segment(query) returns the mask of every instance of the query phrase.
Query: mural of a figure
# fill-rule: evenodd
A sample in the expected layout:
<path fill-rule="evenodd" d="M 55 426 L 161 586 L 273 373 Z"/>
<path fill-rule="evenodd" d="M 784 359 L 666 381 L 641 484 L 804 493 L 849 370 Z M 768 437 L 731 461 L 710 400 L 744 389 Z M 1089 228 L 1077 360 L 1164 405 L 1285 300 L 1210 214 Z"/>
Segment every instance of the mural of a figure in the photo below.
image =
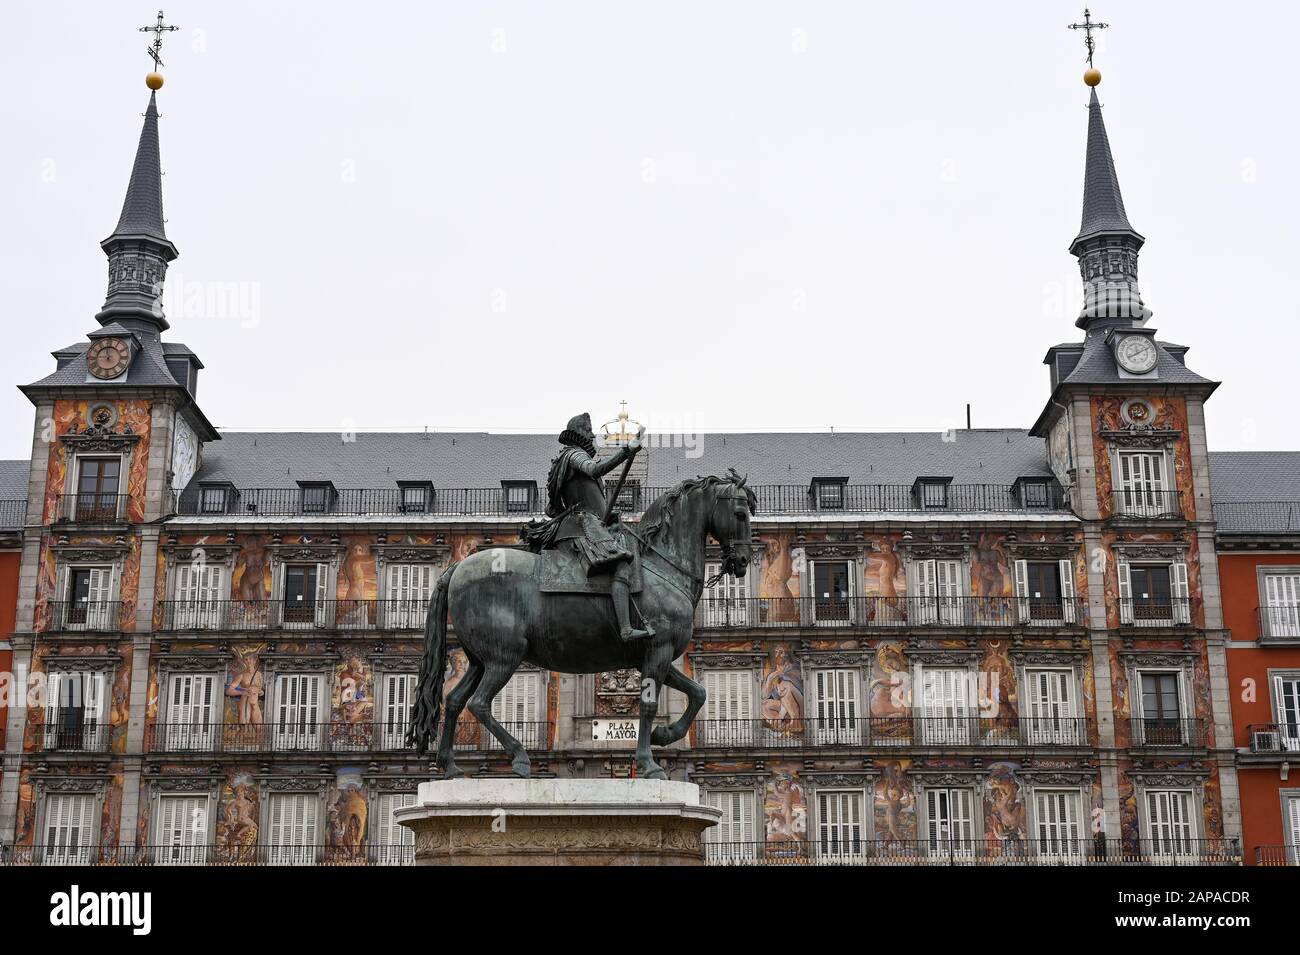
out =
<path fill-rule="evenodd" d="M 872 734 L 880 737 L 904 739 L 910 735 L 910 669 L 901 643 L 881 643 L 876 648 L 872 663 L 869 691 L 869 714 L 872 720 Z"/>
<path fill-rule="evenodd" d="M 804 695 L 801 672 L 797 664 L 790 659 L 789 647 L 785 644 L 777 644 L 773 650 L 771 660 L 766 662 L 761 691 L 760 714 L 765 724 L 774 729 L 788 729 L 793 732 L 797 730 L 804 713 Z"/>
<path fill-rule="evenodd" d="M 355 770 L 341 770 L 337 775 L 336 788 L 332 789 L 327 799 L 327 832 L 328 846 L 348 856 L 360 857 L 366 824 L 367 806 L 362 789 L 360 773 Z"/>
<path fill-rule="evenodd" d="M 241 601 L 260 601 L 267 600 L 270 590 L 271 569 L 263 538 L 249 535 L 240 551 L 240 558 L 236 565 L 234 575 L 235 579 L 234 598 Z"/>
<path fill-rule="evenodd" d="M 223 790 L 220 810 L 216 827 L 216 842 L 223 850 L 253 849 L 257 843 L 257 806 L 255 785 L 251 776 L 245 773 L 240 773 L 233 776 Z"/>
<path fill-rule="evenodd" d="M 984 686 L 980 687 L 980 715 L 1001 720 L 1015 720 L 1018 714 L 1018 692 L 1015 668 L 1009 658 L 1009 645 L 1004 641 L 988 641 L 982 665 Z"/>
<path fill-rule="evenodd" d="M 1026 818 L 1019 779 L 1017 775 L 1018 765 L 1010 762 L 991 763 L 985 783 L 985 838 L 988 848 L 994 852 L 1004 854 L 1021 851 L 1026 835 Z"/>
<path fill-rule="evenodd" d="M 876 550 L 866 556 L 865 588 L 868 595 L 880 598 L 875 602 L 874 617 L 877 623 L 901 622 L 906 619 L 906 610 L 901 599 L 906 589 L 906 574 L 902 563 L 896 551 L 894 541 L 883 537 L 878 543 Z"/>
<path fill-rule="evenodd" d="M 882 840 L 909 842 L 916 838 L 915 799 L 911 782 L 906 773 L 906 768 L 911 762 L 894 760 L 885 763 L 880 767 L 881 773 L 875 785 L 876 839 Z"/>
<path fill-rule="evenodd" d="M 225 690 L 225 695 L 236 701 L 236 722 L 242 725 L 259 724 L 263 723 L 262 699 L 265 693 L 264 677 L 259 667 L 258 650 L 250 648 L 245 650 L 237 649 L 233 652 L 235 659 L 231 669 L 231 675 Z"/>
<path fill-rule="evenodd" d="M 972 557 L 972 597 L 1011 597 L 1014 593 L 1014 586 L 1012 569 L 1002 541 L 992 534 L 987 533 L 979 535 Z"/>
<path fill-rule="evenodd" d="M 807 807 L 803 785 L 788 768 L 775 771 L 765 791 L 764 807 L 766 842 L 800 842 L 807 837 Z"/>

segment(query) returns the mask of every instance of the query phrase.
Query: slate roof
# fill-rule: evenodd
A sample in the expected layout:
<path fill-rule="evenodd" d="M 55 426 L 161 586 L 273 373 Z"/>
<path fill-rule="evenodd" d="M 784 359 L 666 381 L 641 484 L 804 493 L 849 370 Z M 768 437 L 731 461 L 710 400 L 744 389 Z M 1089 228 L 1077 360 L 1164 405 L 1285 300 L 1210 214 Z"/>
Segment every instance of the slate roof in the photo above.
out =
<path fill-rule="evenodd" d="M 30 460 L 0 460 L 0 500 L 26 500 L 28 493 L 30 465 Z"/>
<path fill-rule="evenodd" d="M 1214 512 L 1220 534 L 1270 535 L 1300 536 L 1300 451 L 1248 451 L 1244 452 L 1213 452 L 1209 455 Z"/>
<path fill-rule="evenodd" d="M 1080 231 L 1074 242 L 1102 232 L 1128 232 L 1138 235 L 1128 221 L 1102 115 L 1102 109 L 1094 86 L 1090 96 L 1083 207 Z"/>
<path fill-rule="evenodd" d="M 98 387 L 118 385 L 142 387 L 182 387 L 169 372 L 165 360 L 168 348 L 156 339 L 146 335 L 138 336 L 141 347 L 126 374 L 120 378 L 107 382 L 95 380 L 94 384 Z M 88 373 L 83 357 L 91 342 L 85 341 L 53 353 L 55 357 L 72 355 L 71 359 L 48 376 L 21 388 L 25 392 L 30 389 L 86 386 Z"/>
<path fill-rule="evenodd" d="M 1121 376 L 1112 350 L 1105 342 L 1104 329 L 1099 329 L 1096 333 L 1089 335 L 1085 343 L 1083 354 L 1074 368 L 1064 380 L 1063 384 L 1089 384 L 1132 383 L 1134 379 Z M 1218 385 L 1192 371 L 1170 351 L 1175 350 L 1180 354 L 1186 351 L 1186 347 L 1158 341 L 1159 353 L 1156 369 L 1157 381 L 1161 383 Z"/>
<path fill-rule="evenodd" d="M 721 474 L 732 466 L 753 484 L 808 486 L 814 477 L 848 477 L 849 483 L 910 485 L 920 476 L 951 477 L 954 484 L 1011 484 L 1020 476 L 1049 476 L 1044 441 L 1016 428 L 954 431 L 955 440 L 945 441 L 942 433 L 750 433 L 699 435 L 701 455 L 688 458 L 686 448 L 649 444 L 647 486 L 663 486 L 702 474 Z M 534 480 L 543 485 L 558 444 L 550 434 L 433 433 L 358 433 L 353 441 L 344 441 L 339 433 L 268 432 L 223 432 L 221 442 L 205 446 L 202 466 L 194 482 L 227 481 L 241 488 L 296 488 L 299 481 L 330 481 L 338 488 L 393 488 L 397 481 L 429 481 L 442 488 L 499 488 L 501 480 Z"/>
<path fill-rule="evenodd" d="M 151 93 L 121 214 L 113 236 L 147 236 L 166 242 L 161 187 L 161 168 L 156 93 Z"/>

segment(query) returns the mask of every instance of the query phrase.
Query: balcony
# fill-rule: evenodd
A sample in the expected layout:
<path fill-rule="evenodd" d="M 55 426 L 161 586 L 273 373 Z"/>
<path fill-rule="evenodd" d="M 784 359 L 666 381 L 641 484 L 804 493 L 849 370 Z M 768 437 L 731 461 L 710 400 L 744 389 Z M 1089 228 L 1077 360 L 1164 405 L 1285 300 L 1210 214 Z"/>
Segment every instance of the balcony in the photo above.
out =
<path fill-rule="evenodd" d="M 984 717 L 901 717 L 808 718 L 787 720 L 695 720 L 693 746 L 698 749 L 751 749 L 863 747 L 955 747 L 1075 748 L 1091 746 L 1087 719 L 1083 718 Z"/>
<path fill-rule="evenodd" d="M 302 487 L 224 489 L 222 494 L 203 496 L 199 487 L 193 485 L 180 495 L 177 505 L 179 515 L 210 517 L 299 517 L 312 520 L 323 517 L 426 516 L 430 518 L 462 516 L 491 517 L 520 517 L 541 516 L 546 502 L 536 495 L 524 500 L 508 496 L 507 488 L 431 488 L 422 504 L 412 504 L 400 487 L 368 489 L 335 489 L 323 498 L 304 495 Z M 806 485 L 755 485 L 759 515 L 822 514 L 832 515 L 911 512 L 944 513 L 1070 514 L 1062 489 L 1050 484 L 1046 493 L 1024 494 L 1017 485 L 948 485 L 941 507 L 930 500 L 922 500 L 911 485 L 846 485 L 832 499 L 817 495 Z M 637 513 L 666 491 L 667 487 L 643 487 L 625 499 L 630 513 Z"/>
<path fill-rule="evenodd" d="M 1006 597 L 849 597 L 834 599 L 807 597 L 769 598 L 704 597 L 696 608 L 695 627 L 701 630 L 727 629 L 862 628 L 972 627 L 985 628 L 1039 627 L 1048 628 L 1083 628 L 1088 618 L 1086 602 L 1076 599 L 1062 602 Z"/>
<path fill-rule="evenodd" d="M 345 600 L 318 600 L 302 603 L 279 600 L 176 600 L 159 602 L 162 629 L 173 631 L 254 631 L 274 629 L 305 630 L 418 630 L 424 627 L 429 603 L 427 599 Z"/>
<path fill-rule="evenodd" d="M 1275 641 L 1281 643 L 1300 642 L 1300 605 L 1269 606 L 1255 609 L 1259 638 L 1264 641 Z"/>
<path fill-rule="evenodd" d="M 91 753 L 108 753 L 111 727 L 97 721 L 86 720 L 76 717 L 69 719 L 65 716 L 56 717 L 56 723 L 43 725 L 41 732 L 41 748 L 46 752 Z"/>
<path fill-rule="evenodd" d="M 1131 747 L 1149 749 L 1171 749 L 1204 748 L 1207 744 L 1205 721 L 1200 719 L 1168 718 L 1130 718 L 1128 722 L 1131 734 Z"/>
<path fill-rule="evenodd" d="M 1247 728 L 1249 750 L 1252 755 L 1275 755 L 1279 756 L 1293 754 L 1300 756 L 1300 723 L 1264 723 L 1262 724 L 1250 724 Z"/>
<path fill-rule="evenodd" d="M 75 494 L 61 495 L 56 521 L 83 524 L 119 524 L 124 522 L 129 495 L 94 492 L 85 492 Z"/>
<path fill-rule="evenodd" d="M 414 864 L 414 844 L 365 845 L 358 847 L 313 845 L 253 846 L 172 845 L 134 846 L 0 846 L 0 865 L 19 866 L 59 865 L 98 866 L 189 866 L 200 865 L 223 866 L 397 866 Z"/>
<path fill-rule="evenodd" d="M 318 722 L 208 725 L 184 723 L 158 723 L 145 727 L 145 750 L 151 753 L 338 753 L 342 754 L 391 753 L 414 753 L 414 748 L 406 744 L 408 722 L 372 723 Z M 501 746 L 486 728 L 476 722 L 463 720 L 458 724 L 454 748 L 459 751 L 500 751 Z M 551 723 L 502 721 L 502 725 L 530 751 L 543 751 L 550 746 Z"/>
<path fill-rule="evenodd" d="M 1190 597 L 1174 597 L 1165 602 L 1156 602 L 1148 600 L 1132 598 L 1122 598 L 1118 601 L 1121 626 L 1143 628 L 1163 628 L 1191 626 Z"/>
<path fill-rule="evenodd" d="M 1300 846 L 1276 845 L 1260 845 L 1255 848 L 1255 862 L 1257 866 L 1271 867 L 1300 866 Z"/>
<path fill-rule="evenodd" d="M 47 605 L 45 631 L 69 633 L 74 632 L 115 632 L 120 631 L 121 601 L 50 601 Z"/>
<path fill-rule="evenodd" d="M 1236 840 L 1177 838 L 1159 840 L 1067 839 L 1032 840 L 994 845 L 978 839 L 876 840 L 844 838 L 763 842 L 706 842 L 706 864 L 721 866 L 920 866 L 932 865 L 991 866 L 1127 865 L 1148 866 L 1214 865 L 1231 866 L 1241 865 L 1241 850 Z"/>
<path fill-rule="evenodd" d="M 1183 517 L 1180 494 L 1175 490 L 1155 490 L 1140 488 L 1114 491 L 1112 517 L 1148 520 L 1177 520 Z"/>

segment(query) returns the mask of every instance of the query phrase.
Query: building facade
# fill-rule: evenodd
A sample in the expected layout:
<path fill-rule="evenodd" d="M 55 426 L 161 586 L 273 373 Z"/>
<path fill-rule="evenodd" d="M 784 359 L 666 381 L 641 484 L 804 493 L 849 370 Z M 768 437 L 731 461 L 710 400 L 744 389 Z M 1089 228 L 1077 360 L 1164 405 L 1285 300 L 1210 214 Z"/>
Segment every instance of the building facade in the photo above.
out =
<path fill-rule="evenodd" d="M 1156 339 L 1136 282 L 1141 236 L 1128 224 L 1096 93 L 1091 98 L 1082 227 L 1072 246 L 1086 287 L 1080 341 L 1049 350 L 1050 391 L 1033 428 L 921 434 L 715 434 L 684 445 L 659 435 L 619 498 L 630 523 L 653 497 L 685 478 L 737 468 L 758 491 L 754 555 L 746 578 L 721 582 L 700 600 L 695 638 L 679 664 L 709 695 L 689 737 L 660 756 L 672 778 L 696 781 L 724 815 L 707 848 L 715 863 L 1240 863 L 1243 832 L 1227 643 L 1203 407 L 1216 386 L 1187 368 L 1185 347 Z M 163 227 L 156 100 L 151 96 L 121 218 L 108 240 L 109 295 L 87 339 L 56 352 L 54 373 L 24 388 L 37 413 L 24 507 L 12 668 L 30 687 L 8 720 L 0 804 L 0 842 L 9 861 L 368 863 L 410 861 L 411 843 L 391 820 L 433 768 L 404 743 L 429 596 L 439 574 L 475 549 L 514 546 L 521 526 L 541 513 L 554 439 L 524 434 L 218 434 L 196 403 L 199 358 L 168 338 L 157 291 L 176 252 Z M 629 671 L 570 676 L 524 668 L 500 695 L 495 715 L 529 746 L 536 774 L 591 776 L 631 772 L 629 742 L 604 737 L 638 710 L 639 675 Z M 474 773 L 508 772 L 501 746 L 464 713 L 457 761 Z M 448 690 L 464 671 L 464 655 L 453 649 Z M 685 701 L 667 690 L 668 719 Z"/>

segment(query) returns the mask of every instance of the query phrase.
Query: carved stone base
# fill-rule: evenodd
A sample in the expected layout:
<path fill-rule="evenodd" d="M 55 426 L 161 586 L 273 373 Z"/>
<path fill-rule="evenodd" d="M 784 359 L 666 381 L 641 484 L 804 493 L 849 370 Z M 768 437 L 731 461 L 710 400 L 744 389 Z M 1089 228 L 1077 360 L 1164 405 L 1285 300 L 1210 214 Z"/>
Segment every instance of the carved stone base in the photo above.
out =
<path fill-rule="evenodd" d="M 699 787 L 692 783 L 659 780 L 478 778 L 422 782 L 415 805 L 395 811 L 395 821 L 414 831 L 416 865 L 463 866 L 506 865 L 703 865 L 702 832 L 720 819 L 720 810 L 700 804 Z"/>

